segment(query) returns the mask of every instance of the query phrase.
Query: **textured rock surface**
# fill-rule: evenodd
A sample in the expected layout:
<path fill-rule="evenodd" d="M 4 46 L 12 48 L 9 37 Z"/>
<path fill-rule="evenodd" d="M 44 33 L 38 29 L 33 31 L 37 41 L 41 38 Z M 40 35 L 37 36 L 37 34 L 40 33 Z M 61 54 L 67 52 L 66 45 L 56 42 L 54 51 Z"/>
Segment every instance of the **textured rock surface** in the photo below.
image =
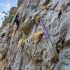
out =
<path fill-rule="evenodd" d="M 0 59 L 2 55 L 3 56 L 2 52 L 6 53 L 3 50 L 3 49 L 8 48 L 8 52 L 7 50 L 4 60 L 3 58 L 3 70 L 70 70 L 70 15 L 70 0 L 18 0 L 18 4 L 19 8 L 18 8 L 17 12 L 20 12 L 20 15 L 22 15 L 20 26 L 20 28 L 16 31 L 14 33 L 14 27 L 10 26 L 5 29 L 5 31 L 3 28 L 3 33 L 5 33 L 5 36 L 1 37 L 0 38 Z M 39 34 L 42 32 L 44 32 L 44 34 Z M 26 26 L 24 29 L 25 24 Z M 21 3 L 22 1 L 22 5 Z M 25 32 L 24 30 L 25 28 Z M 26 33 L 27 32 L 29 33 Z"/>

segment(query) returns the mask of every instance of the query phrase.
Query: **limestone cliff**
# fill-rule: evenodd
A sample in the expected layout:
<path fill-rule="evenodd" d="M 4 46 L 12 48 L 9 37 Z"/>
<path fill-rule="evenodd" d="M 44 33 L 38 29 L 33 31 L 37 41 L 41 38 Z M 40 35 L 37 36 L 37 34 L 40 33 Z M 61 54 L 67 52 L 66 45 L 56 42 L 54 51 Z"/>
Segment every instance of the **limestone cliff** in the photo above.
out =
<path fill-rule="evenodd" d="M 6 27 L 6 29 L 3 29 L 3 31 L 0 36 L 0 59 L 3 60 L 2 70 L 70 70 L 70 0 L 18 0 L 18 7 L 19 5 L 17 12 L 21 13 L 20 14 L 20 20 L 21 18 L 20 26 L 18 30 L 16 30 L 16 27 L 12 25 L 13 21 L 12 19 L 12 22 L 10 26 Z M 22 3 L 19 2 L 22 1 Z"/>

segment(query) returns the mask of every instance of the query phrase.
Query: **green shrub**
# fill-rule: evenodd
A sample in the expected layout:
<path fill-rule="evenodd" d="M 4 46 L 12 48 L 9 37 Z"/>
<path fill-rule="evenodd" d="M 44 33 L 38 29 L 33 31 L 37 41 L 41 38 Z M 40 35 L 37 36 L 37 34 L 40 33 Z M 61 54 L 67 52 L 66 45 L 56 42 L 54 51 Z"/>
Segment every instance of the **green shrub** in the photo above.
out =
<path fill-rule="evenodd" d="M 5 14 L 5 18 L 3 22 L 3 25 L 1 26 L 5 27 L 12 22 L 12 20 L 16 13 L 17 9 L 16 7 L 12 7 L 8 13 L 4 12 L 3 13 Z M 9 15 L 8 16 L 8 14 L 9 14 Z"/>
<path fill-rule="evenodd" d="M 39 14 L 36 14 L 33 19 L 31 18 L 26 19 L 23 23 L 23 30 L 26 35 L 28 35 L 31 30 L 35 24 L 38 24 L 36 23 L 40 21 L 40 17 Z"/>
<path fill-rule="evenodd" d="M 4 27 L 11 23 L 14 16 L 15 15 L 10 15 L 6 18 L 5 19 L 3 22 L 3 25 L 2 26 Z"/>
<path fill-rule="evenodd" d="M 36 21 L 29 18 L 26 22 L 26 19 L 23 23 L 23 30 L 26 35 L 28 35 L 31 30 L 33 27 L 35 23 L 34 21 Z"/>
<path fill-rule="evenodd" d="M 26 24 L 24 25 L 23 26 L 23 30 L 26 35 L 30 32 L 30 25 Z"/>

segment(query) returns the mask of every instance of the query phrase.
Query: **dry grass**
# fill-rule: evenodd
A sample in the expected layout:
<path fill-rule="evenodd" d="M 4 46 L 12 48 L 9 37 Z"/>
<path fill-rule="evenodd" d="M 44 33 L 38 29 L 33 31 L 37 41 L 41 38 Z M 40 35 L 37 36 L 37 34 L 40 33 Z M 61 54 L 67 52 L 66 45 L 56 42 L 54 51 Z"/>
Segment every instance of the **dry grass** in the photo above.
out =
<path fill-rule="evenodd" d="M 6 59 L 4 58 L 6 57 L 8 50 L 8 48 L 4 48 L 1 56 L 0 55 L 0 60 Z"/>
<path fill-rule="evenodd" d="M 37 32 L 32 35 L 32 40 L 34 41 L 38 41 L 36 42 L 40 41 L 40 40 L 42 37 L 44 33 L 43 31 L 39 31 Z"/>
<path fill-rule="evenodd" d="M 51 60 L 52 63 L 57 63 L 59 60 L 59 54 L 56 52 L 53 56 Z"/>

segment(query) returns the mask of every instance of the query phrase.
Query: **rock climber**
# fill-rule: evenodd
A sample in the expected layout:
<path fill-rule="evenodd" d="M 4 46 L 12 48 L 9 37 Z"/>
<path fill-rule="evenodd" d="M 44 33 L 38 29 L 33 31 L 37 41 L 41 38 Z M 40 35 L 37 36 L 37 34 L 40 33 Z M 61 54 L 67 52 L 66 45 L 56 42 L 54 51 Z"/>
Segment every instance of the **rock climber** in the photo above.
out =
<path fill-rule="evenodd" d="M 60 18 L 62 14 L 62 13 L 61 9 L 60 11 L 59 9 L 58 18 Z"/>
<path fill-rule="evenodd" d="M 13 24 L 17 23 L 16 24 L 17 28 L 18 31 L 20 21 L 19 17 L 19 13 L 17 13 L 14 20 Z"/>

